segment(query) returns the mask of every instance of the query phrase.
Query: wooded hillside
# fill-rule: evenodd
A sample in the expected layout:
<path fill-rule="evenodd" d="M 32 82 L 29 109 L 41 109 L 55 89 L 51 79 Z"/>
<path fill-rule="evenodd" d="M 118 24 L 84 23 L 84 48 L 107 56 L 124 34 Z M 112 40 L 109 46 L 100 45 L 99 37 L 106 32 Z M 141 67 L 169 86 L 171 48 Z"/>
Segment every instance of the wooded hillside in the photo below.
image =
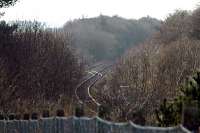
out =
<path fill-rule="evenodd" d="M 79 50 L 80 55 L 85 56 L 85 59 L 92 61 L 98 61 L 102 60 L 113 59 L 120 56 L 121 55 L 129 48 L 133 46 L 143 42 L 152 36 L 152 34 L 156 32 L 159 28 L 161 23 L 159 20 L 149 17 L 144 17 L 138 20 L 125 19 L 117 16 L 110 17 L 102 15 L 98 16 L 100 17 L 92 18 L 84 18 L 65 23 L 64 30 L 65 32 L 69 32 L 72 34 L 74 43 L 74 47 Z"/>

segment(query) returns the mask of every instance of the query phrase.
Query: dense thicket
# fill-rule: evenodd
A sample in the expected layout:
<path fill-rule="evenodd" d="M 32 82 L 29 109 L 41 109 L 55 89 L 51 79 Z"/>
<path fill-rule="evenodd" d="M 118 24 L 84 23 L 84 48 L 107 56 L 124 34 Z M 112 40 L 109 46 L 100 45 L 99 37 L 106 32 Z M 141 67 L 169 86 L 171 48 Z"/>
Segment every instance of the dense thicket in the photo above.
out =
<path fill-rule="evenodd" d="M 200 58 L 199 51 L 200 53 L 199 23 L 200 13 L 199 8 L 192 12 L 182 11 L 177 11 L 173 14 L 169 15 L 169 17 L 163 22 L 161 27 L 152 39 L 137 47 L 132 48 L 125 56 L 120 59 L 118 64 L 112 74 L 107 77 L 96 89 L 97 93 L 98 99 L 102 103 L 107 105 L 111 109 L 110 113 L 112 119 L 121 120 L 132 119 L 134 122 L 135 120 L 145 118 L 148 124 L 156 123 L 156 120 L 154 114 L 155 109 L 157 109 L 164 99 L 172 99 L 177 96 L 181 94 L 180 88 L 185 81 L 187 76 L 191 75 L 194 71 L 200 67 Z M 138 117 L 137 112 L 144 117 L 138 118 Z M 171 123 L 172 126 L 175 123 Z M 100 89 L 99 87 L 104 88 Z"/>
<path fill-rule="evenodd" d="M 110 17 L 102 15 L 98 16 L 100 17 L 86 19 L 88 18 L 85 18 L 77 20 L 76 20 L 66 23 L 63 29 L 67 32 L 71 32 L 73 35 L 75 43 L 74 47 L 78 49 L 80 53 L 86 57 L 86 59 L 99 61 L 100 60 L 112 59 L 119 56 L 120 55 L 128 48 L 144 41 L 152 35 L 158 29 L 160 25 L 160 21 L 157 20 L 153 18 L 147 17 L 142 18 L 138 20 L 130 20 L 126 19 L 116 16 Z"/>
<path fill-rule="evenodd" d="M 24 112 L 34 110 L 38 111 L 43 108 L 55 107 L 60 106 L 64 106 L 57 103 L 64 97 L 69 99 L 67 100 L 71 100 L 73 96 L 75 86 L 79 81 L 82 75 L 82 67 L 81 63 L 78 63 L 76 58 L 71 49 L 71 41 L 69 36 L 64 35 L 56 30 L 47 29 L 41 24 L 37 22 L 19 22 L 15 24 L 11 25 L 1 22 L 0 25 L 0 93 L 1 91 L 0 100 L 0 111 L 9 112 L 20 112 L 18 111 Z"/>

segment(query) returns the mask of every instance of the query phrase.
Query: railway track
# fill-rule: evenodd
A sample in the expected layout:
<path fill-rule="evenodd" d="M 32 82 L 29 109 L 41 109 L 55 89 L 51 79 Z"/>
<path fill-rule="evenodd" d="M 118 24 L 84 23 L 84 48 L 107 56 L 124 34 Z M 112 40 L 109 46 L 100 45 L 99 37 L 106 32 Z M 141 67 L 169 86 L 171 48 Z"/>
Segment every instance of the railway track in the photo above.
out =
<path fill-rule="evenodd" d="M 100 105 L 101 104 L 97 102 L 95 98 L 91 95 L 90 90 L 90 88 L 94 86 L 96 82 L 100 79 L 106 74 L 108 69 L 113 65 L 110 64 L 106 65 L 104 64 L 100 64 L 102 65 L 97 65 L 97 67 L 95 67 L 95 71 L 93 68 L 91 71 L 91 72 L 93 71 L 94 73 L 90 73 L 90 76 L 88 77 L 79 84 L 75 90 L 76 99 L 78 100 L 79 104 L 85 105 L 83 106 L 85 107 L 91 112 L 96 114 L 98 112 L 98 108 Z"/>
<path fill-rule="evenodd" d="M 85 76 L 81 79 L 81 83 L 86 80 L 92 75 L 99 71 L 102 66 L 105 66 L 105 63 L 101 63 L 103 62 L 99 63 L 98 63 L 88 67 L 86 67 Z"/>

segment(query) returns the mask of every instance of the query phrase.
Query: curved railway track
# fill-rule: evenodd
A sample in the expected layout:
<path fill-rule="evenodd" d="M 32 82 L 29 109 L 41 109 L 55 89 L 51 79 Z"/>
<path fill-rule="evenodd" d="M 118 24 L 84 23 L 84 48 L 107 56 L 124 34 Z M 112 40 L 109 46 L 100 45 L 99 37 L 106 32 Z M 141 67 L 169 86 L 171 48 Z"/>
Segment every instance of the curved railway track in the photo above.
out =
<path fill-rule="evenodd" d="M 92 75 L 90 74 L 94 74 L 91 72 L 95 72 L 100 70 L 98 69 L 105 64 L 101 63 L 97 63 L 97 64 L 87 67 L 86 68 L 87 71 L 85 71 L 86 76 L 85 76 L 81 79 L 81 83 L 86 80 Z"/>
<path fill-rule="evenodd" d="M 106 74 L 108 69 L 113 65 L 111 64 L 107 65 L 101 64 L 102 65 L 97 65 L 97 67 L 95 67 L 95 73 L 91 74 L 91 76 L 90 76 L 84 80 L 76 87 L 75 92 L 76 97 L 79 103 L 83 105 L 89 109 L 89 111 L 96 114 L 98 110 L 98 108 L 100 105 L 101 104 L 97 102 L 95 98 L 91 95 L 90 90 L 90 88 L 94 86 L 96 82 L 100 79 Z M 91 70 L 94 71 L 94 68 Z"/>

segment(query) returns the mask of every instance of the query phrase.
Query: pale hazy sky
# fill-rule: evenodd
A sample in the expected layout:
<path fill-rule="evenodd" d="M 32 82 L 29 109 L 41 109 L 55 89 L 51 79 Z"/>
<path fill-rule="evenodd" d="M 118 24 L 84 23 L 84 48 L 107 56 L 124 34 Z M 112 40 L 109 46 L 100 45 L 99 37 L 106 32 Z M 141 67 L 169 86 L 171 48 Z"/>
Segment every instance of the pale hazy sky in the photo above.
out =
<path fill-rule="evenodd" d="M 21 0 L 13 7 L 9 7 L 8 9 L 4 9 L 6 15 L 0 19 L 9 20 L 36 20 L 44 22 L 51 26 L 62 26 L 66 21 L 82 17 L 83 16 L 88 17 L 92 17 L 97 16 L 100 14 L 107 15 L 111 16 L 116 15 L 127 18 L 139 18 L 148 15 L 160 19 L 165 19 L 168 14 L 173 12 L 177 9 L 192 10 L 196 8 L 200 1 L 200 0 Z"/>

